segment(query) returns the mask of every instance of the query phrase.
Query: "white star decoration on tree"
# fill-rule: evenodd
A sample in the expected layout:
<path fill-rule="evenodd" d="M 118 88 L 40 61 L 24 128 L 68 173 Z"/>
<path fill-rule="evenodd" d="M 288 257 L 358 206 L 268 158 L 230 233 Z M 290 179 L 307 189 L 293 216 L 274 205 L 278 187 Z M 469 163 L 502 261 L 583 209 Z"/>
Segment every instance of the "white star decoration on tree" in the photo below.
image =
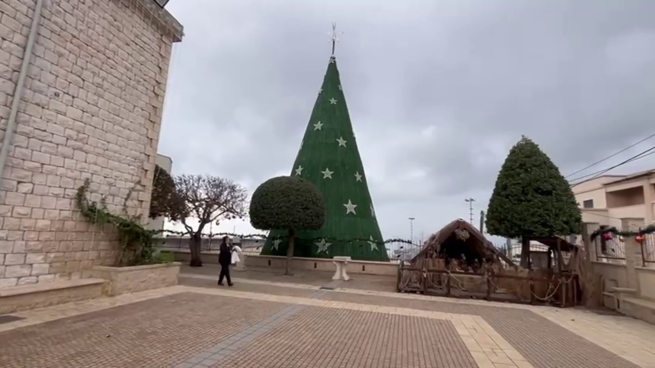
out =
<path fill-rule="evenodd" d="M 318 250 L 317 253 L 323 252 L 328 253 L 328 249 L 331 244 L 332 243 L 327 243 L 325 239 L 321 239 L 321 241 L 316 243 L 314 243 L 318 246 Z"/>
<path fill-rule="evenodd" d="M 358 206 L 354 204 L 353 204 L 350 199 L 349 199 L 347 204 L 343 204 L 346 208 L 346 214 L 347 214 L 351 213 L 356 215 L 356 213 L 355 208 Z"/>
<path fill-rule="evenodd" d="M 314 131 L 318 130 L 322 130 L 322 127 L 324 124 L 320 122 L 322 121 L 318 121 L 317 123 L 313 124 L 314 128 Z"/>
<path fill-rule="evenodd" d="M 337 100 L 333 98 L 332 98 L 329 100 L 330 104 L 336 105 L 337 104 Z"/>
<path fill-rule="evenodd" d="M 375 251 L 378 250 L 378 247 L 376 243 L 372 237 L 373 236 L 370 236 L 370 240 L 368 242 L 371 248 L 371 251 Z"/>
<path fill-rule="evenodd" d="M 332 175 L 334 172 L 329 170 L 329 168 L 327 168 L 323 171 L 320 172 L 323 174 L 323 179 L 329 178 L 332 179 Z"/>
<path fill-rule="evenodd" d="M 298 166 L 298 167 L 295 171 L 296 175 L 299 176 L 302 174 L 303 167 L 302 166 Z"/>
<path fill-rule="evenodd" d="M 283 240 L 277 239 L 273 241 L 272 249 L 279 250 L 279 246 L 282 241 Z"/>
<path fill-rule="evenodd" d="M 373 205 L 372 204 L 371 202 L 370 207 L 371 215 L 374 219 L 376 217 Z"/>
<path fill-rule="evenodd" d="M 362 180 L 362 176 L 363 175 L 359 174 L 359 172 L 357 172 L 353 175 L 355 175 L 356 181 L 357 181 L 361 182 Z"/>
<path fill-rule="evenodd" d="M 341 136 L 337 141 L 340 147 L 341 146 L 346 147 L 347 140 L 346 142 Z"/>
<path fill-rule="evenodd" d="M 339 83 L 338 88 L 340 90 L 342 90 L 342 87 Z"/>
<path fill-rule="evenodd" d="M 322 87 L 319 91 L 319 94 L 321 94 L 323 90 L 322 91 Z"/>

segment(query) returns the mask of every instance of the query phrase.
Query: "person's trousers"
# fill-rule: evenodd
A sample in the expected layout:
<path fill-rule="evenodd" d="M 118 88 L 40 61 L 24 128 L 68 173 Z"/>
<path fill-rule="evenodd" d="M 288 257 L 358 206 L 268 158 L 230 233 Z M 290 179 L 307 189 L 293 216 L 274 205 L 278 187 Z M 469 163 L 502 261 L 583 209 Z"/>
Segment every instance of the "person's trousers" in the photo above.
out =
<path fill-rule="evenodd" d="M 221 265 L 221 271 L 220 271 L 218 283 L 222 283 L 224 278 L 226 278 L 228 283 L 228 284 L 232 284 L 229 269 L 229 265 Z"/>

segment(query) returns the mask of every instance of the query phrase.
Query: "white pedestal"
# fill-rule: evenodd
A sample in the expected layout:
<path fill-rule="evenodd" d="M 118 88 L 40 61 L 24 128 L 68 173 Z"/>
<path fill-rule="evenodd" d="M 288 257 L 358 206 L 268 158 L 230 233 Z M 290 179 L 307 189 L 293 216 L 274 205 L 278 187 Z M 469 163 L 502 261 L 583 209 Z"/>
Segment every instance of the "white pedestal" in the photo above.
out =
<path fill-rule="evenodd" d="M 335 280 L 340 280 L 347 281 L 350 279 L 347 273 L 347 265 L 350 260 L 351 262 L 351 257 L 347 256 L 337 256 L 333 258 L 333 263 L 336 267 L 336 271 L 332 279 Z"/>

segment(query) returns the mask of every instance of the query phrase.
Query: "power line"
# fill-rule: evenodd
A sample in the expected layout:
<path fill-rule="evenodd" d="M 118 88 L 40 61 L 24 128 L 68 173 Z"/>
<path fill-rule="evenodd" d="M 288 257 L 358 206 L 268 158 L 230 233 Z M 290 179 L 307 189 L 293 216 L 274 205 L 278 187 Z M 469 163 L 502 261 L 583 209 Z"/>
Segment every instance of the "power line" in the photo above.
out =
<path fill-rule="evenodd" d="M 593 213 L 589 212 L 592 210 L 588 209 L 581 209 L 581 211 L 589 213 L 593 215 L 608 218 L 610 219 L 623 220 L 622 218 L 618 218 L 602 214 L 597 213 Z"/>
<path fill-rule="evenodd" d="M 583 171 L 607 160 L 619 154 L 624 152 L 633 147 L 653 137 L 655 137 L 655 133 L 653 133 L 653 134 L 619 151 L 596 162 L 585 167 L 566 176 L 565 178 L 567 178 Z"/>
<path fill-rule="evenodd" d="M 626 164 L 643 158 L 655 153 L 655 146 L 654 146 L 638 154 L 633 156 L 628 159 L 606 169 L 600 170 L 596 172 L 572 179 L 568 180 L 571 182 L 580 181 L 581 179 L 584 181 L 594 179 L 618 167 L 622 166 Z M 573 186 L 579 183 L 572 183 Z"/>
<path fill-rule="evenodd" d="M 588 180 L 587 178 L 595 175 L 604 173 L 609 169 L 602 169 L 573 179 L 568 180 L 571 181 L 577 181 L 582 179 L 584 181 Z M 645 155 L 635 158 L 633 156 L 629 162 L 635 161 L 648 156 L 655 153 L 655 152 L 652 152 Z"/>

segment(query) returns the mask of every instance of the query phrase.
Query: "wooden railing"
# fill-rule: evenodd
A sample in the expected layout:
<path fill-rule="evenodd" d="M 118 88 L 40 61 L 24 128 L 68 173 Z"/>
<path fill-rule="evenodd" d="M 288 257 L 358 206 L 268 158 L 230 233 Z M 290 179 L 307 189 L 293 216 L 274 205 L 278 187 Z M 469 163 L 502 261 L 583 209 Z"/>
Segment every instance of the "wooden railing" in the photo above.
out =
<path fill-rule="evenodd" d="M 554 273 L 547 276 L 524 276 L 487 273 L 476 273 L 412 267 L 402 264 L 398 269 L 397 292 L 410 292 L 447 297 L 484 299 L 492 301 L 533 304 L 550 304 L 562 307 L 578 305 L 581 299 L 578 276 L 570 272 Z"/>

